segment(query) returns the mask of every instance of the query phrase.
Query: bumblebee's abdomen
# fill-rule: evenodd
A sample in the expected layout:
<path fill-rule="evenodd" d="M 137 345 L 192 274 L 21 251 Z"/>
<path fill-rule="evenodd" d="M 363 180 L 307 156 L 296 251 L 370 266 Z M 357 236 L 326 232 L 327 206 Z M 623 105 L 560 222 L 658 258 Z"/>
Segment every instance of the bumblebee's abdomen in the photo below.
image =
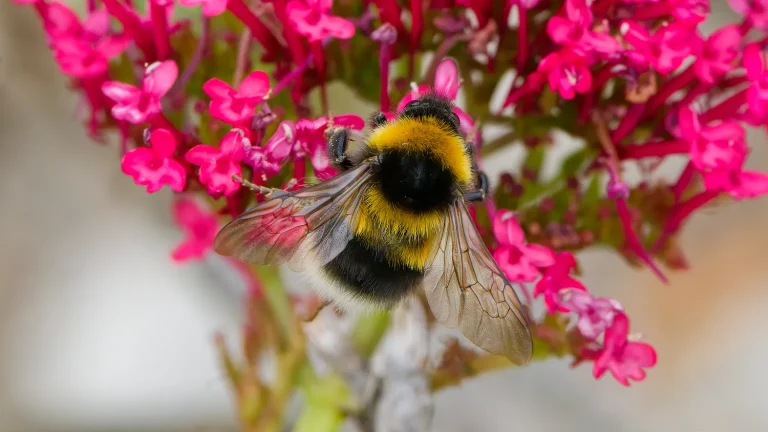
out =
<path fill-rule="evenodd" d="M 343 290 L 345 294 L 359 301 L 386 306 L 390 306 L 395 304 L 419 285 L 423 276 L 423 272 L 401 265 L 394 264 L 388 259 L 386 251 L 354 237 L 343 251 L 331 261 L 323 267 L 323 272 Z"/>

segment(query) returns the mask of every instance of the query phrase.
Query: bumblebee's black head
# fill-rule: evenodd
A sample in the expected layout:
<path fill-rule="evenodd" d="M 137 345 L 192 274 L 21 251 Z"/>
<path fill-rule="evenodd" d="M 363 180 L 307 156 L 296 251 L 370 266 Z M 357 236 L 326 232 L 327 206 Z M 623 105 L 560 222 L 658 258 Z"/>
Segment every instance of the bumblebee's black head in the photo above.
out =
<path fill-rule="evenodd" d="M 368 149 L 377 156 L 375 170 L 379 186 L 386 199 L 404 209 L 417 213 L 446 209 L 457 199 L 459 190 L 472 182 L 471 161 L 463 140 L 459 135 L 459 120 L 450 101 L 434 95 L 427 95 L 406 105 L 395 120 L 376 127 L 368 140 Z"/>

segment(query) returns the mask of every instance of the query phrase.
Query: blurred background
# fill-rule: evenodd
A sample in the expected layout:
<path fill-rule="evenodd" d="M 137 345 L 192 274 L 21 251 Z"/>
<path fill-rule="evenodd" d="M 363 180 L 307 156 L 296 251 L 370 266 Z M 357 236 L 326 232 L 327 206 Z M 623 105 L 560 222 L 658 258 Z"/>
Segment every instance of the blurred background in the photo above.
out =
<path fill-rule="evenodd" d="M 170 193 L 147 195 L 120 171 L 117 148 L 90 143 L 76 117 L 77 101 L 54 64 L 33 9 L 0 2 L 0 275 L 0 431 L 235 431 L 234 412 L 212 343 L 214 333 L 221 330 L 232 342 L 239 335 L 241 287 L 215 257 L 203 263 L 177 266 L 167 256 L 181 237 L 169 216 Z M 552 360 L 522 369 L 489 374 L 438 394 L 435 431 L 682 431 L 768 431 L 768 341 L 766 337 L 768 297 L 768 201 L 763 199 L 718 207 L 701 213 L 686 227 L 683 243 L 693 269 L 671 275 L 671 284 L 663 285 L 648 272 L 631 269 L 615 255 L 601 250 L 580 254 L 585 282 L 595 293 L 619 298 L 633 319 L 632 327 L 658 348 L 659 362 L 645 381 L 627 390 L 608 377 L 595 382 L 588 366 L 570 370 L 567 360 Z M 765 131 L 750 131 L 753 168 L 768 169 Z M 708 30 L 737 19 L 722 1 L 715 0 Z M 487 163 L 495 172 L 514 156 L 514 150 Z M 677 167 L 670 165 L 661 174 L 674 177 Z"/>

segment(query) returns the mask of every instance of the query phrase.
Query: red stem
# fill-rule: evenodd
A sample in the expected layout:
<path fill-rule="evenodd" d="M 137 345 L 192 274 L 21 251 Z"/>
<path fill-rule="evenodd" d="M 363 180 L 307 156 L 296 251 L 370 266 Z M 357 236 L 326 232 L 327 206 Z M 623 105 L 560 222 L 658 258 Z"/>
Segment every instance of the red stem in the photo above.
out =
<path fill-rule="evenodd" d="M 125 32 L 133 38 L 137 45 L 144 55 L 147 61 L 153 61 L 155 58 L 154 46 L 152 42 L 145 33 L 138 17 L 129 9 L 124 5 L 116 0 L 103 0 L 104 5 L 110 15 L 120 22 Z"/>
<path fill-rule="evenodd" d="M 653 251 L 658 251 L 664 244 L 670 235 L 674 234 L 680 227 L 694 212 L 719 196 L 719 192 L 713 191 L 704 191 L 687 200 L 674 206 L 668 216 L 667 222 L 661 235 L 652 248 Z"/>
<path fill-rule="evenodd" d="M 283 25 L 283 34 L 287 42 L 295 64 L 299 65 L 304 60 L 307 55 L 307 51 L 304 42 L 301 37 L 291 25 Z M 287 2 L 282 1 L 272 2 L 277 17 L 280 22 L 285 23 L 290 22 L 287 15 L 286 8 Z"/>
<path fill-rule="evenodd" d="M 270 31 L 248 7 L 242 0 L 229 0 L 227 4 L 227 8 L 251 30 L 252 35 L 257 39 L 264 48 L 268 56 L 275 57 L 279 56 L 280 43 Z"/>
<path fill-rule="evenodd" d="M 176 138 L 178 141 L 180 147 L 185 139 L 183 135 L 170 120 L 168 120 L 163 113 L 158 113 L 149 120 L 150 125 L 154 128 L 161 128 L 169 130 Z"/>
<path fill-rule="evenodd" d="M 645 109 L 645 104 L 633 104 L 629 106 L 625 115 L 616 129 L 611 136 L 612 142 L 616 144 L 620 143 L 635 127 L 642 116 Z"/>
<path fill-rule="evenodd" d="M 423 2 L 420 0 L 412 0 L 410 3 L 411 21 L 410 38 L 409 52 L 408 75 L 410 79 L 414 76 L 415 60 L 415 56 L 416 52 L 420 46 L 424 26 L 423 19 Z"/>
<path fill-rule="evenodd" d="M 649 20 L 658 18 L 670 15 L 669 9 L 666 3 L 655 3 L 653 4 L 644 4 L 641 6 L 634 8 L 631 14 L 632 19 L 637 21 L 642 20 Z"/>
<path fill-rule="evenodd" d="M 528 55 L 528 22 L 527 9 L 524 7 L 518 4 L 517 9 L 519 17 L 518 38 L 518 52 L 516 65 L 518 74 L 522 73 L 524 67 L 527 61 Z"/>
<path fill-rule="evenodd" d="M 620 160 L 627 160 L 640 159 L 650 157 L 663 157 L 674 154 L 684 154 L 689 151 L 690 145 L 686 140 L 674 140 L 667 141 L 647 143 L 640 145 L 631 145 L 621 146 L 618 150 Z"/>
<path fill-rule="evenodd" d="M 595 98 L 599 95 L 602 89 L 610 79 L 614 78 L 619 73 L 613 69 L 619 63 L 609 62 L 600 68 L 594 75 L 592 88 L 584 97 L 584 103 L 581 104 L 580 117 L 581 121 L 585 122 L 589 120 L 592 113 L 592 108 L 594 105 Z"/>
<path fill-rule="evenodd" d="M 647 114 L 653 114 L 656 110 L 660 108 L 669 97 L 689 84 L 696 78 L 694 67 L 690 65 L 687 69 L 668 80 L 656 94 L 648 100 L 646 111 Z"/>
<path fill-rule="evenodd" d="M 168 19 L 166 9 L 166 7 L 160 6 L 155 3 L 155 1 L 150 0 L 150 11 L 155 45 L 157 56 L 157 60 L 161 61 L 167 59 L 171 51 L 169 34 L 168 29 Z"/>
<path fill-rule="evenodd" d="M 626 198 L 624 198 L 615 200 L 616 209 L 626 237 L 626 240 L 630 248 L 656 275 L 662 282 L 667 283 L 668 280 L 655 263 L 643 246 L 638 236 L 633 229 L 633 222 Z"/>
<path fill-rule="evenodd" d="M 726 100 L 701 115 L 700 120 L 703 125 L 715 120 L 719 120 L 730 117 L 737 113 L 746 102 L 746 95 L 747 91 L 743 90 L 735 94 Z"/>
<path fill-rule="evenodd" d="M 380 107 L 381 111 L 389 111 L 390 106 L 389 87 L 389 69 L 391 58 L 391 48 L 390 44 L 384 41 L 379 44 L 380 54 L 380 97 Z"/>
<path fill-rule="evenodd" d="M 692 180 L 694 174 L 696 170 L 692 162 L 689 162 L 684 169 L 675 185 L 672 186 L 672 191 L 675 197 L 675 202 L 679 201 L 681 197 L 685 190 Z"/>

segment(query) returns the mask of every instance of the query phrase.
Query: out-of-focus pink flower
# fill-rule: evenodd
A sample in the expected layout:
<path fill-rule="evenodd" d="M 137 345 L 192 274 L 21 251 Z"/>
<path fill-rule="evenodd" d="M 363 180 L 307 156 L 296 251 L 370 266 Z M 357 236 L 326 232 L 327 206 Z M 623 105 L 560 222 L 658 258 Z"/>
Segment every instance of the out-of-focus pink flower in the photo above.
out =
<path fill-rule="evenodd" d="M 708 84 L 713 84 L 722 76 L 734 69 L 734 62 L 739 55 L 741 36 L 738 26 L 734 25 L 728 25 L 718 30 L 709 37 L 707 41 L 703 44 L 701 52 L 693 66 L 696 74 L 701 81 Z"/>
<path fill-rule="evenodd" d="M 534 244 L 528 244 L 525 239 L 525 234 L 514 215 L 511 211 L 503 210 L 496 213 L 493 220 L 493 233 L 499 245 L 492 255 L 510 281 L 523 282 L 533 282 L 540 274 L 540 268 L 545 268 L 555 264 L 555 255 L 551 250 L 543 246 Z"/>
<path fill-rule="evenodd" d="M 101 39 L 95 45 L 85 40 L 72 37 L 67 37 L 57 40 L 54 45 L 54 56 L 62 72 L 75 78 L 88 78 L 98 76 L 107 71 L 109 60 L 119 56 L 127 47 L 130 41 L 127 37 L 119 36 L 108 36 Z"/>
<path fill-rule="evenodd" d="M 630 386 L 630 379 L 641 382 L 646 376 L 645 368 L 654 367 L 658 358 L 653 347 L 646 343 L 628 341 L 629 327 L 629 318 L 623 313 L 617 313 L 613 320 L 613 324 L 605 331 L 604 344 L 595 361 L 593 368 L 593 374 L 595 378 L 600 378 L 606 371 L 610 371 L 616 380 L 624 386 Z"/>
<path fill-rule="evenodd" d="M 701 125 L 697 115 L 690 108 L 684 107 L 678 114 L 679 129 L 682 137 L 690 142 L 690 147 L 691 160 L 696 168 L 705 175 L 714 172 L 735 172 L 740 171 L 747 156 L 747 148 L 745 140 L 745 132 L 742 126 L 734 121 L 725 121 L 713 126 L 705 126 Z"/>
<path fill-rule="evenodd" d="M 565 16 L 553 16 L 547 23 L 547 32 L 551 40 L 555 43 L 588 52 L 592 51 L 604 54 L 611 54 L 617 52 L 622 48 L 619 42 L 608 33 L 592 30 L 593 16 L 591 11 L 585 0 L 570 0 L 565 2 Z"/>
<path fill-rule="evenodd" d="M 330 161 L 327 151 L 327 140 L 325 132 L 329 126 L 329 117 L 322 117 L 314 120 L 302 119 L 295 123 L 295 143 L 299 151 L 308 155 L 318 177 L 323 178 L 333 175 L 335 172 L 334 168 L 330 165 Z M 365 121 L 361 117 L 354 115 L 342 115 L 333 117 L 332 122 L 333 126 L 340 126 L 355 130 L 362 130 L 365 126 Z"/>
<path fill-rule="evenodd" d="M 726 0 L 733 10 L 747 18 L 752 25 L 762 30 L 768 28 L 768 0 Z"/>
<path fill-rule="evenodd" d="M 453 101 L 457 98 L 459 89 L 462 84 L 459 73 L 458 66 L 453 59 L 445 59 L 441 61 L 436 70 L 433 86 L 424 85 L 418 86 L 412 83 L 412 90 L 405 95 L 399 102 L 397 106 L 397 112 L 402 111 L 408 103 L 432 91 Z M 474 120 L 465 112 L 461 108 L 454 106 L 453 111 L 459 117 L 461 130 L 466 133 L 470 132 L 474 126 Z"/>
<path fill-rule="evenodd" d="M 193 199 L 185 198 L 181 198 L 173 203 L 173 216 L 176 222 L 185 233 L 185 238 L 173 251 L 171 255 L 172 259 L 177 262 L 182 262 L 203 259 L 207 253 L 213 250 L 214 240 L 219 228 L 216 216 L 214 213 L 205 209 Z"/>
<path fill-rule="evenodd" d="M 183 166 L 173 158 L 177 145 L 176 139 L 170 131 L 163 129 L 155 129 L 149 136 L 150 147 L 140 147 L 126 153 L 123 157 L 121 165 L 122 171 L 133 178 L 135 183 L 142 186 L 146 186 L 147 193 L 153 193 L 159 191 L 164 185 L 168 185 L 173 191 L 180 192 L 184 189 L 186 182 L 186 172 Z"/>
<path fill-rule="evenodd" d="M 242 176 L 242 169 L 241 164 L 245 157 L 245 147 L 251 144 L 241 129 L 233 129 L 220 140 L 219 148 L 206 145 L 198 145 L 189 150 L 184 157 L 189 162 L 200 167 L 199 174 L 199 179 L 202 184 L 206 185 L 208 194 L 215 198 L 234 195 L 241 185 L 232 179 L 233 175 Z"/>
<path fill-rule="evenodd" d="M 109 26 L 109 15 L 106 9 L 100 9 L 90 13 L 84 22 L 80 20 L 77 14 L 64 4 L 54 1 L 49 4 L 46 9 L 46 18 L 44 24 L 47 35 L 51 43 L 56 44 L 60 38 L 68 37 L 85 40 L 89 42 L 96 42 L 107 33 Z"/>
<path fill-rule="evenodd" d="M 768 65 L 765 58 L 765 53 L 757 42 L 747 45 L 744 49 L 743 58 L 743 62 L 750 85 L 747 91 L 747 102 L 751 115 L 761 122 L 768 118 Z"/>
<path fill-rule="evenodd" d="M 592 77 L 587 59 L 581 52 L 568 48 L 564 48 L 545 57 L 539 64 L 538 71 L 546 75 L 550 86 L 552 90 L 557 92 L 565 99 L 569 100 L 574 98 L 577 93 L 583 94 L 589 92 L 592 86 Z"/>
<path fill-rule="evenodd" d="M 542 0 L 507 0 L 508 2 L 509 3 L 513 5 L 517 5 L 526 9 L 530 9 L 536 7 L 539 3 Z"/>
<path fill-rule="evenodd" d="M 662 75 L 666 75 L 676 70 L 688 56 L 698 51 L 702 42 L 696 31 L 698 20 L 694 19 L 674 21 L 657 29 L 652 36 L 645 27 L 632 21 L 624 21 L 621 26 L 621 32 L 625 40 L 635 48 L 642 56 L 645 62 L 650 65 Z"/>
<path fill-rule="evenodd" d="M 726 192 L 733 198 L 737 200 L 756 198 L 768 194 L 768 173 L 747 170 L 732 172 L 718 172 L 710 173 L 704 176 L 704 183 L 706 188 L 711 191 L 722 191 Z"/>
<path fill-rule="evenodd" d="M 257 106 L 266 100 L 270 92 L 270 82 L 269 77 L 264 71 L 254 71 L 243 79 L 238 89 L 234 89 L 227 83 L 217 78 L 209 79 L 203 86 L 204 92 L 212 99 L 209 106 L 210 112 L 213 117 L 231 124 L 237 124 L 251 119 L 254 115 L 254 111 Z"/>
<path fill-rule="evenodd" d="M 245 148 L 245 155 L 244 162 L 252 167 L 255 175 L 262 175 L 269 177 L 278 173 L 283 162 L 285 162 L 292 150 L 296 139 L 296 130 L 294 122 L 286 120 L 280 123 L 277 130 L 267 142 L 263 148 L 258 146 L 248 145 Z"/>
<path fill-rule="evenodd" d="M 217 16 L 223 13 L 227 8 L 228 0 L 179 0 L 179 3 L 183 6 L 187 7 L 191 7 L 202 6 L 203 14 L 207 17 L 212 17 Z"/>
<path fill-rule="evenodd" d="M 145 122 L 161 112 L 161 99 L 170 89 L 177 77 L 178 71 L 176 63 L 170 59 L 162 62 L 155 63 L 147 67 L 142 82 L 141 88 L 117 81 L 107 81 L 102 86 L 102 90 L 105 95 L 117 103 L 112 107 L 112 114 L 116 119 L 138 124 Z"/>
<path fill-rule="evenodd" d="M 572 289 L 586 291 L 586 287 L 579 281 L 570 276 L 570 272 L 576 267 L 576 261 L 574 256 L 569 252 L 560 252 L 555 255 L 553 264 L 542 271 L 542 277 L 536 284 L 533 292 L 535 297 L 544 296 L 544 302 L 547 309 L 548 313 L 553 314 L 558 311 L 567 312 L 568 310 L 560 305 L 560 292 L 566 289 Z"/>
<path fill-rule="evenodd" d="M 675 18 L 683 20 L 690 19 L 695 19 L 702 21 L 710 14 L 710 0 L 667 0 L 668 6 Z"/>
<path fill-rule="evenodd" d="M 319 42 L 329 37 L 333 37 L 339 39 L 349 39 L 355 34 L 355 26 L 351 21 L 334 15 L 330 15 L 333 0 L 290 0 L 287 5 L 287 13 L 289 19 L 299 33 L 309 38 L 310 42 Z"/>
<path fill-rule="evenodd" d="M 561 306 L 569 311 L 578 315 L 577 326 L 581 334 L 587 339 L 594 340 L 609 327 L 612 323 L 616 314 L 623 310 L 620 304 L 616 300 L 608 298 L 596 298 L 586 291 L 578 290 L 568 290 L 563 296 L 560 302 Z"/>

